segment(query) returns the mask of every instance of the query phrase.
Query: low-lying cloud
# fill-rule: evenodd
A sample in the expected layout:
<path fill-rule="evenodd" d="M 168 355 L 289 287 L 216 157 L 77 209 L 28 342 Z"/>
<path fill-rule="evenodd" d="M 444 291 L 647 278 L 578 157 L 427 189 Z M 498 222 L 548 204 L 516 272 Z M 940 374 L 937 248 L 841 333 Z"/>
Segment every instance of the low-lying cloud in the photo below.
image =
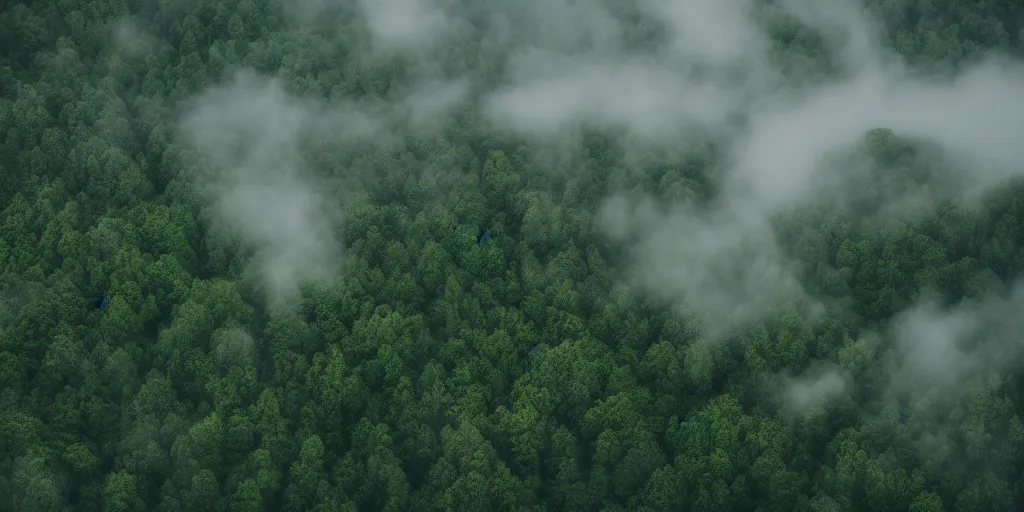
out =
<path fill-rule="evenodd" d="M 842 369 L 832 366 L 822 366 L 811 369 L 796 378 L 783 378 L 783 403 L 787 412 L 798 414 L 825 405 L 829 400 L 841 395 L 846 391 L 849 384 L 849 377 Z"/>
<path fill-rule="evenodd" d="M 1024 320 L 1019 313 L 1024 307 L 1024 283 L 1017 283 L 1008 295 L 991 295 L 980 300 L 964 302 L 947 309 L 932 301 L 925 301 L 900 314 L 894 319 L 891 329 L 894 343 L 889 368 L 891 379 L 890 389 L 897 397 L 916 399 L 926 397 L 934 401 L 959 397 L 961 386 L 969 381 L 999 379 L 1000 375 L 1020 362 L 1024 354 Z"/>
<path fill-rule="evenodd" d="M 444 13 L 442 4 L 431 0 L 359 0 L 359 5 L 366 21 L 367 26 L 377 44 L 384 47 L 413 47 L 427 43 L 451 28 L 453 21 Z"/>
<path fill-rule="evenodd" d="M 638 285 L 666 299 L 680 299 L 712 320 L 707 325 L 714 332 L 724 334 L 724 327 L 756 319 L 757 315 L 779 301 L 803 296 L 803 291 L 780 254 L 770 226 L 763 217 L 738 218 L 730 211 L 721 209 L 707 213 L 683 206 L 665 209 L 648 200 L 621 195 L 605 200 L 598 213 L 599 224 L 613 240 L 629 247 L 632 260 L 630 268 Z"/>
<path fill-rule="evenodd" d="M 973 188 L 964 191 L 963 199 L 1024 171 L 1024 145 L 1017 143 L 1024 138 L 1024 64 L 993 55 L 944 83 L 915 77 L 898 58 L 877 48 L 867 18 L 836 14 L 860 12 L 843 2 L 831 2 L 839 11 L 794 1 L 785 3 L 803 22 L 844 33 L 840 53 L 845 72 L 842 80 L 822 83 L 811 89 L 777 89 L 767 81 L 741 81 L 708 89 L 683 74 L 668 72 L 645 81 L 635 78 L 659 75 L 632 74 L 632 82 L 601 80 L 596 89 L 615 88 L 606 95 L 612 106 L 601 106 L 600 93 L 583 91 L 588 80 L 579 80 L 580 88 L 521 88 L 504 96 L 517 98 L 519 104 L 550 104 L 563 106 L 544 110 L 548 117 L 531 124 L 520 114 L 516 128 L 540 133 L 551 129 L 553 116 L 577 119 L 614 120 L 638 133 L 670 130 L 690 123 L 721 128 L 729 144 L 718 195 L 709 210 L 638 215 L 645 207 L 616 197 L 608 199 L 598 218 L 615 238 L 615 224 L 630 224 L 633 235 L 630 245 L 640 282 L 656 293 L 678 296 L 711 316 L 713 323 L 727 323 L 736 318 L 734 311 L 747 311 L 744 319 L 764 311 L 767 300 L 793 284 L 771 230 L 771 219 L 781 211 L 810 199 L 821 200 L 822 190 L 812 186 L 819 177 L 844 170 L 827 165 L 831 156 L 860 143 L 869 130 L 888 127 L 898 135 L 933 141 L 958 159 Z M 726 32 L 749 43 L 758 29 L 749 23 L 746 30 L 731 29 Z M 727 121 L 739 114 L 746 121 L 734 131 Z M 723 66 L 736 63 L 736 55 L 721 58 Z"/>
<path fill-rule="evenodd" d="M 198 185 L 211 201 L 215 215 L 254 252 L 270 301 L 279 306 L 297 294 L 301 281 L 329 278 L 339 270 L 341 259 L 340 229 L 342 204 L 336 204 L 336 187 L 323 175 L 346 177 L 346 169 L 323 169 L 313 173 L 308 156 L 322 150 L 339 151 L 372 147 L 373 143 L 396 141 L 401 135 L 432 129 L 445 114 L 460 103 L 468 91 L 465 81 L 433 81 L 396 93 L 390 102 L 379 99 L 360 102 L 344 99 L 328 102 L 320 98 L 301 97 L 287 91 L 281 79 L 268 77 L 244 68 L 225 83 L 207 89 L 187 104 L 179 128 L 184 139 L 205 161 L 209 168 L 198 179 Z"/>
<path fill-rule="evenodd" d="M 395 140 L 403 134 L 439 127 L 453 108 L 475 107 L 477 130 L 494 130 L 544 144 L 574 140 L 581 126 L 626 134 L 627 152 L 673 154 L 673 149 L 708 137 L 724 150 L 707 174 L 716 176 L 715 196 L 704 204 L 657 205 L 652 198 L 615 190 L 599 208 L 597 220 L 606 233 L 630 252 L 633 282 L 654 294 L 686 303 L 719 327 L 754 319 L 776 301 L 805 295 L 775 238 L 771 221 L 781 211 L 809 200 L 842 199 L 843 187 L 820 187 L 821 177 L 844 172 L 830 156 L 861 143 L 866 131 L 888 127 L 899 136 L 930 140 L 957 157 L 976 193 L 1024 171 L 1024 64 L 992 54 L 945 81 L 915 75 L 901 57 L 883 47 L 881 25 L 854 0 L 785 0 L 770 6 L 750 1 L 724 3 L 711 0 L 568 1 L 462 2 L 455 0 L 401 0 L 345 2 L 318 0 L 300 3 L 307 14 L 354 13 L 363 25 L 355 62 L 405 55 L 414 71 L 385 98 L 355 104 L 343 98 L 321 105 L 289 97 L 279 85 L 270 86 L 251 77 L 205 93 L 184 123 L 198 149 L 226 173 L 213 182 L 220 213 L 276 264 L 268 279 L 285 289 L 300 275 L 336 260 L 338 249 L 320 189 L 304 169 L 297 132 L 315 130 L 344 145 L 356 140 Z M 820 36 L 820 52 L 835 72 L 816 78 L 793 76 L 787 62 L 802 58 L 771 40 L 772 24 L 781 19 L 798 21 L 807 33 Z M 287 210 L 278 216 L 260 207 L 272 198 Z"/>
<path fill-rule="evenodd" d="M 300 150 L 303 138 L 312 129 L 335 128 L 355 134 L 374 131 L 374 122 L 355 115 L 348 118 L 351 124 L 339 125 L 340 119 L 325 115 L 318 105 L 289 96 L 277 80 L 267 80 L 251 72 L 242 72 L 226 85 L 210 89 L 193 101 L 182 120 L 181 132 L 211 167 L 210 172 L 199 178 L 199 183 L 210 197 L 216 216 L 231 228 L 249 248 L 255 251 L 260 270 L 271 301 L 280 304 L 295 295 L 301 280 L 330 277 L 339 267 L 340 245 L 335 233 L 338 217 L 336 206 L 329 203 L 315 177 L 310 173 Z"/>

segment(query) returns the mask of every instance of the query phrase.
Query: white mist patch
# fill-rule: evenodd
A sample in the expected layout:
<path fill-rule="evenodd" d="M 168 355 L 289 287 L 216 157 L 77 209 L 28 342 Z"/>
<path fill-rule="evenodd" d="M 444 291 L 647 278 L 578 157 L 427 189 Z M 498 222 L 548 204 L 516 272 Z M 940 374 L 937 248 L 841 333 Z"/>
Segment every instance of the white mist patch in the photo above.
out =
<path fill-rule="evenodd" d="M 807 185 L 815 173 L 828 172 L 819 165 L 826 156 L 849 146 L 868 131 L 878 127 L 890 128 L 898 135 L 930 139 L 974 164 L 972 182 L 979 186 L 988 187 L 1005 178 L 1024 172 L 1024 145 L 1013 142 L 1024 140 L 1024 85 L 1024 64 L 990 60 L 973 67 L 949 83 L 929 83 L 909 77 L 901 68 L 868 67 L 848 81 L 822 88 L 793 103 L 782 102 L 757 113 L 738 151 L 738 162 L 731 175 L 732 196 L 746 208 L 753 206 L 767 213 L 808 196 Z"/>
<path fill-rule="evenodd" d="M 488 35 L 501 41 L 514 53 L 538 50 L 561 56 L 599 56 L 620 53 L 622 46 L 623 28 L 620 20 L 599 2 L 581 2 L 570 0 L 529 0 L 524 2 L 510 3 L 495 2 L 487 9 L 500 20 L 501 33 Z"/>
<path fill-rule="evenodd" d="M 759 81 L 738 82 L 735 89 L 688 97 L 687 80 L 677 81 L 674 87 L 624 87 L 593 99 L 594 92 L 617 84 L 614 72 L 588 93 L 565 86 L 524 90 L 522 103 L 550 106 L 539 110 L 551 117 L 519 115 L 517 129 L 541 133 L 552 131 L 553 120 L 635 120 L 632 133 L 643 133 L 642 128 L 669 131 L 666 122 L 679 126 L 691 123 L 725 127 L 726 116 L 715 119 L 714 112 L 729 113 L 742 106 L 745 126 L 729 134 L 732 150 L 725 160 L 716 204 L 702 211 L 686 210 L 654 216 L 655 221 L 636 221 L 640 206 L 618 197 L 604 205 L 598 220 L 612 237 L 627 224 L 632 231 L 630 246 L 638 282 L 656 294 L 677 297 L 710 315 L 713 324 L 755 317 L 782 290 L 799 289 L 771 234 L 770 219 L 784 209 L 816 197 L 821 191 L 810 186 L 821 173 L 841 172 L 823 165 L 829 156 L 858 144 L 871 128 L 891 128 L 896 134 L 931 141 L 960 158 L 970 172 L 968 179 L 977 189 L 990 187 L 1024 169 L 1024 82 L 1024 67 L 1020 62 L 991 58 L 966 69 L 962 74 L 946 82 L 927 81 L 913 76 L 893 57 L 876 50 L 870 23 L 835 15 L 853 8 L 837 0 L 835 13 L 800 4 L 802 20 L 848 32 L 847 72 L 844 78 L 798 95 L 761 88 Z M 630 99 L 642 90 L 654 90 L 635 104 Z M 756 97 L 749 105 L 726 99 Z M 679 108 L 690 104 L 699 97 L 701 109 Z M 732 56 L 722 57 L 722 66 L 733 62 Z M 597 72 L 588 78 L 597 82 Z"/>
<path fill-rule="evenodd" d="M 302 280 L 329 277 L 337 270 L 340 256 L 340 245 L 335 236 L 336 209 L 326 201 L 316 180 L 306 172 L 306 164 L 300 152 L 300 145 L 306 129 L 335 124 L 321 107 L 289 96 L 277 81 L 264 79 L 250 72 L 242 72 L 229 85 L 213 88 L 196 98 L 183 119 L 181 126 L 182 135 L 214 166 L 215 172 L 202 178 L 200 183 L 212 198 L 216 214 L 231 227 L 246 245 L 255 250 L 263 278 L 272 302 L 284 301 L 293 296 Z"/>
<path fill-rule="evenodd" d="M 740 100 L 732 93 L 709 84 L 683 82 L 674 71 L 660 67 L 654 61 L 640 60 L 617 62 L 580 62 L 548 56 L 533 55 L 520 61 L 515 74 L 527 78 L 515 85 L 493 91 L 485 100 L 483 114 L 495 125 L 529 136 L 546 139 L 582 124 L 607 128 L 625 128 L 642 140 L 667 142 L 667 135 L 681 133 L 686 130 L 718 128 L 733 110 L 723 106 Z"/>
<path fill-rule="evenodd" d="M 999 377 L 1009 366 L 1019 362 L 1024 353 L 1024 341 L 1020 335 L 1024 330 L 1024 320 L 1019 313 L 1024 306 L 1024 284 L 1018 283 L 1007 297 L 994 296 L 978 301 L 969 301 L 948 309 L 939 308 L 934 302 L 924 302 L 902 313 L 894 319 L 891 329 L 894 344 L 889 367 L 892 392 L 905 398 L 926 397 L 937 399 L 956 397 L 965 383 L 978 379 L 987 380 Z"/>
<path fill-rule="evenodd" d="M 765 35 L 754 29 L 755 25 L 750 15 L 753 3 L 749 0 L 722 2 L 711 0 L 642 0 L 641 6 L 668 24 L 672 30 L 672 52 L 688 58 L 717 64 L 746 61 L 760 57 L 759 52 L 767 43 Z"/>
<path fill-rule="evenodd" d="M 428 43 L 435 37 L 443 33 L 450 28 L 451 24 L 442 7 L 431 0 L 360 0 L 359 4 L 366 20 L 367 26 L 377 44 L 386 47 L 411 47 Z"/>
<path fill-rule="evenodd" d="M 444 115 L 465 101 L 468 93 L 470 84 L 465 80 L 457 80 L 445 81 L 437 80 L 420 84 L 406 93 L 402 106 L 410 129 L 426 129 L 435 125 L 437 121 L 442 120 Z"/>
<path fill-rule="evenodd" d="M 870 17 L 868 12 L 863 9 L 860 4 L 847 0 L 780 0 L 779 7 L 785 12 L 794 16 L 804 24 L 819 29 L 826 37 L 834 39 L 838 38 L 841 45 L 840 59 L 845 70 L 857 70 L 875 63 L 881 58 L 892 57 L 883 50 L 881 44 L 882 33 L 880 24 Z"/>
<path fill-rule="evenodd" d="M 976 190 L 987 189 L 1024 170 L 1024 69 L 1019 61 L 992 57 L 968 67 L 951 80 L 933 81 L 912 75 L 899 56 L 883 48 L 881 24 L 853 0 L 784 0 L 768 5 L 748 0 L 726 3 L 709 0 L 643 0 L 633 3 L 530 0 L 514 3 L 443 0 L 396 0 L 344 2 L 305 0 L 310 6 L 341 5 L 362 22 L 374 50 L 352 55 L 361 62 L 398 55 L 413 62 L 413 76 L 437 80 L 390 91 L 389 103 L 370 112 L 360 105 L 368 127 L 374 120 L 395 133 L 434 127 L 433 121 L 455 106 L 471 103 L 480 108 L 479 129 L 511 133 L 545 147 L 578 148 L 579 126 L 621 132 L 626 154 L 670 154 L 700 138 L 725 149 L 706 173 L 714 176 L 715 202 L 709 206 L 642 210 L 647 199 L 619 196 L 602 205 L 598 221 L 632 253 L 633 281 L 652 293 L 681 301 L 705 313 L 710 326 L 755 318 L 774 301 L 803 294 L 771 232 L 771 221 L 779 212 L 812 199 L 823 201 L 843 192 L 840 186 L 826 191 L 812 184 L 840 170 L 826 165 L 830 156 L 860 143 L 868 130 L 889 127 L 896 136 L 930 140 L 961 159 Z M 822 37 L 819 48 L 779 50 L 767 32 L 766 20 L 794 20 L 814 29 L 798 36 Z M 784 76 L 817 53 L 828 54 L 830 80 Z M 879 205 L 879 212 L 917 207 L 903 198 L 891 198 L 895 205 Z"/>
<path fill-rule="evenodd" d="M 250 70 L 242 70 L 229 83 L 208 89 L 190 102 L 180 125 L 182 137 L 211 165 L 212 171 L 199 178 L 199 184 L 211 199 L 214 213 L 254 252 L 271 301 L 279 305 L 293 297 L 302 281 L 329 278 L 337 272 L 342 251 L 336 234 L 340 223 L 340 205 L 331 203 L 332 193 L 327 180 L 317 178 L 309 168 L 309 159 L 323 148 L 349 149 L 368 144 L 392 141 L 403 135 L 431 129 L 439 118 L 465 100 L 468 85 L 462 81 L 433 81 L 396 93 L 390 102 L 380 100 L 355 103 L 344 99 L 328 103 L 319 99 L 301 98 L 289 94 L 278 79 L 264 77 Z"/>
<path fill-rule="evenodd" d="M 686 208 L 664 210 L 643 199 L 638 201 L 624 196 L 614 196 L 605 201 L 598 210 L 598 222 L 615 241 L 625 244 L 633 258 L 632 267 L 637 284 L 665 298 L 680 298 L 693 309 L 708 316 L 710 329 L 714 331 L 737 322 L 749 321 L 778 301 L 803 295 L 802 289 L 785 266 L 785 262 L 778 252 L 772 230 L 757 217 L 738 218 L 725 211 L 718 211 L 708 215 Z"/>
<path fill-rule="evenodd" d="M 841 395 L 846 391 L 848 384 L 848 376 L 840 369 L 836 367 L 823 367 L 810 370 L 800 377 L 784 379 L 784 391 L 783 395 L 785 406 L 790 412 L 800 413 L 821 406 L 831 399 Z"/>
<path fill-rule="evenodd" d="M 273 295 L 289 295 L 303 279 L 328 279 L 337 268 L 340 256 L 338 242 L 334 239 L 323 198 L 309 186 L 291 181 L 286 177 L 257 180 L 250 176 L 248 181 L 241 180 L 222 189 L 218 209 L 227 222 L 237 227 L 242 237 L 257 248 L 257 256 L 263 269 L 263 275 Z"/>

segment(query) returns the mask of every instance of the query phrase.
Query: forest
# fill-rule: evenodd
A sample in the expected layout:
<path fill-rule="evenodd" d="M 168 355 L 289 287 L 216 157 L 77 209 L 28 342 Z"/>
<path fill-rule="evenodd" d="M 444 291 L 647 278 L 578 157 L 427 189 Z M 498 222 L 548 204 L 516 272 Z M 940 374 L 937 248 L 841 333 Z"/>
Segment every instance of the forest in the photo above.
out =
<path fill-rule="evenodd" d="M 377 511 L 1012 512 L 1024 509 L 1024 4 L 1017 0 L 515 0 L 0 0 L 0 512 L 162 512 Z"/>

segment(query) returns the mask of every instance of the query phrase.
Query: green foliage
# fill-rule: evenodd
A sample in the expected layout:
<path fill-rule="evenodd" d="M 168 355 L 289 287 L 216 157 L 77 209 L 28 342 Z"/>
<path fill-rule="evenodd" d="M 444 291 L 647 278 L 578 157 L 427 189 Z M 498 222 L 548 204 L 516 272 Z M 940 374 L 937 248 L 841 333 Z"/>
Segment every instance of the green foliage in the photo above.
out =
<path fill-rule="evenodd" d="M 480 82 L 493 83 L 509 57 L 491 46 L 480 20 L 448 28 L 464 38 L 434 70 L 382 47 L 370 50 L 365 27 L 319 19 L 295 29 L 290 3 L 262 1 L 10 1 L 0 13 L 0 511 L 353 511 L 359 510 L 674 511 L 1007 511 L 1024 509 L 1024 424 L 1021 420 L 1021 369 L 1008 362 L 997 380 L 975 379 L 941 404 L 891 396 L 883 376 L 896 342 L 885 329 L 898 314 L 926 298 L 951 305 L 1001 294 L 1024 270 L 1024 206 L 1020 183 L 1008 185 L 975 208 L 951 203 L 943 193 L 959 185 L 936 148 L 885 129 L 872 130 L 847 158 L 843 202 L 799 205 L 773 221 L 780 247 L 799 267 L 801 284 L 820 304 L 776 303 L 767 316 L 712 340 L 692 312 L 621 290 L 622 260 L 596 227 L 595 206 L 613 188 L 645 192 L 667 203 L 695 205 L 715 200 L 716 149 L 700 141 L 671 158 L 625 150 L 607 133 L 580 133 L 566 154 L 479 128 L 475 113 L 455 112 L 426 132 L 375 143 L 304 141 L 303 170 L 322 178 L 325 198 L 345 204 L 340 275 L 306 284 L 287 307 L 269 310 L 253 275 L 257 254 L 207 202 L 206 163 L 190 152 L 174 122 L 184 101 L 242 66 L 278 77 L 287 92 L 313 101 L 349 99 L 369 106 L 401 96 L 421 73 L 446 79 L 469 67 Z M 1020 54 L 1024 12 L 1017 1 L 865 1 L 883 21 L 885 41 L 918 70 L 947 75 L 991 48 Z M 776 63 L 797 87 L 835 73 L 833 39 L 771 9 L 763 9 Z M 824 368 L 844 378 L 842 396 L 794 412 L 779 403 L 781 384 Z M 661 26 L 622 1 L 608 8 L 630 23 L 625 35 L 631 52 L 666 37 Z M 934 205 L 922 214 L 891 218 L 884 206 L 909 195 Z M 488 243 L 473 243 L 480 227 L 492 229 Z M 363 17 L 345 4 L 343 19 Z M 106 294 L 109 308 L 93 307 Z"/>

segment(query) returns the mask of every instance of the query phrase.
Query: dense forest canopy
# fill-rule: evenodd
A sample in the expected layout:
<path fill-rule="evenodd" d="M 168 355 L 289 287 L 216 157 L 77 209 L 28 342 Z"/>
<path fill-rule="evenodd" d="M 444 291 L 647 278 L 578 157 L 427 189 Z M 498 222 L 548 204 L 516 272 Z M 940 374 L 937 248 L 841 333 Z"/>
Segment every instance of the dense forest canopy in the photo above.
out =
<path fill-rule="evenodd" d="M 298 0 L 4 0 L 0 5 L 0 505 L 3 511 L 699 511 L 1024 511 L 1024 139 L 1024 4 L 1015 0 L 591 0 Z"/>

